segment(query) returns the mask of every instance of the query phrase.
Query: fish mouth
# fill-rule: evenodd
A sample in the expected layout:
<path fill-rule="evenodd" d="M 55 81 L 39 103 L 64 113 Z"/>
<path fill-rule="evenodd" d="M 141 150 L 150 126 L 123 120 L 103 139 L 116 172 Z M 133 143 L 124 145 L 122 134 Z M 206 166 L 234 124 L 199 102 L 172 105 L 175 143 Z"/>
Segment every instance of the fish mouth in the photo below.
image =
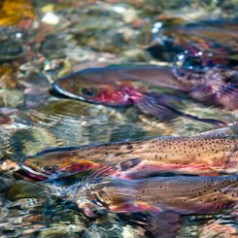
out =
<path fill-rule="evenodd" d="M 83 101 L 86 101 L 84 97 L 79 96 L 69 92 L 66 90 L 65 90 L 58 86 L 59 85 L 55 82 L 51 84 L 51 88 L 53 91 L 54 92 L 59 93 L 57 94 L 63 95 L 69 98 L 72 98 Z"/>
<path fill-rule="evenodd" d="M 20 164 L 21 170 L 22 168 L 24 172 L 25 171 L 30 177 L 35 178 L 40 180 L 44 180 L 49 178 L 50 174 L 44 173 L 42 173 L 38 170 L 34 170 L 27 166 L 23 164 Z"/>
<path fill-rule="evenodd" d="M 116 101 L 115 103 L 105 102 L 103 103 L 99 101 L 99 102 L 96 101 L 89 98 L 87 98 L 71 93 L 68 91 L 62 88 L 55 82 L 51 84 L 51 89 L 52 93 L 59 97 L 61 95 L 62 97 L 62 95 L 68 98 L 79 100 L 85 102 L 87 102 L 98 105 L 103 105 L 111 107 L 127 107 L 133 105 L 133 103 L 129 102 L 124 103 L 122 104 L 118 104 Z M 129 97 L 129 95 L 126 96 Z"/>

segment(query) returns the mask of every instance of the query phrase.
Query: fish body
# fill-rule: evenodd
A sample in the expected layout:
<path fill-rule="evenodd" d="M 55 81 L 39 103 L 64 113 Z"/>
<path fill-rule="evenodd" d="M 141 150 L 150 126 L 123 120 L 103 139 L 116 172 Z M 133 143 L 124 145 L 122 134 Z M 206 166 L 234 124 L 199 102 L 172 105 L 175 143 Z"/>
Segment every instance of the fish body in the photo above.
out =
<path fill-rule="evenodd" d="M 77 187 L 74 185 L 73 189 L 68 190 L 72 199 L 79 204 L 79 208 L 84 206 L 80 199 L 83 194 L 87 199 L 98 205 L 113 211 L 121 213 L 126 212 L 152 211 L 159 212 L 172 210 L 181 214 L 208 214 L 221 211 L 222 209 L 233 208 L 237 205 L 238 197 L 238 175 L 233 175 L 231 176 L 182 176 L 160 177 L 156 177 L 137 180 L 126 180 L 115 178 L 107 179 L 104 181 L 96 184 L 92 184 L 87 187 L 81 188 L 77 191 Z"/>
<path fill-rule="evenodd" d="M 176 59 L 186 67 L 205 67 L 219 64 L 228 65 L 237 65 L 238 43 L 233 39 L 237 39 L 238 35 L 237 30 L 238 28 L 237 19 L 230 19 L 208 20 L 196 22 L 185 22 L 180 19 L 168 19 L 161 22 L 161 27 L 155 27 L 153 33 L 157 44 L 151 46 L 148 50 L 152 55 L 160 60 L 168 60 L 168 54 L 171 62 Z"/>
<path fill-rule="evenodd" d="M 88 95 L 80 90 L 85 87 L 89 89 L 97 84 L 97 86 L 101 86 L 106 88 L 109 85 L 120 86 L 124 82 L 128 83 L 129 82 L 139 83 L 141 82 L 153 85 L 162 86 L 166 86 L 171 83 L 170 87 L 175 89 L 184 90 L 184 91 L 189 90 L 192 85 L 192 82 L 182 82 L 176 81 L 172 71 L 171 71 L 169 67 L 164 67 L 153 65 L 129 65 L 125 66 L 115 65 L 116 66 L 111 66 L 95 68 L 90 68 L 79 71 L 72 74 L 59 79 L 55 81 L 52 86 L 57 90 L 63 94 L 70 96 L 73 94 L 76 97 L 80 97 L 80 93 L 83 98 Z"/>
<path fill-rule="evenodd" d="M 111 66 L 103 68 L 98 68 L 86 69 L 57 80 L 52 84 L 52 88 L 59 93 L 71 98 L 111 106 L 118 106 L 133 105 L 137 107 L 146 114 L 157 116 L 163 120 L 163 115 L 172 115 L 181 116 L 183 115 L 173 104 L 181 99 L 174 97 L 156 93 L 147 85 L 154 86 L 158 86 L 181 91 L 192 98 L 209 105 L 217 106 L 231 110 L 238 109 L 238 72 L 234 69 L 228 69 L 219 67 L 207 68 L 200 70 L 180 68 L 161 67 L 150 65 L 142 66 Z"/>
<path fill-rule="evenodd" d="M 171 72 L 167 71 L 166 68 L 161 68 L 150 66 L 145 66 L 133 68 L 134 67 L 124 67 L 110 66 L 112 67 L 102 68 L 86 69 L 61 79 L 57 80 L 53 83 L 52 87 L 55 91 L 71 98 L 108 106 L 120 107 L 123 106 L 135 106 L 144 113 L 148 115 L 152 115 L 163 121 L 172 119 L 177 116 L 185 115 L 170 104 L 179 99 L 160 94 L 152 95 L 147 93 L 147 86 L 142 83 L 139 79 L 144 76 L 145 78 L 149 71 L 151 72 L 150 79 L 152 83 L 156 79 L 158 72 L 152 70 L 155 69 L 159 69 L 164 78 L 172 76 Z M 173 86 L 174 87 L 180 86 L 178 84 Z M 133 71 L 133 69 L 137 69 L 139 71 Z M 172 83 L 176 84 L 176 82 Z"/>
<path fill-rule="evenodd" d="M 237 173 L 238 169 L 238 141 L 237 137 L 213 137 L 207 134 L 188 137 L 162 137 L 136 141 L 101 144 L 70 148 L 48 150 L 37 155 L 26 158 L 20 165 L 23 169 L 36 176 L 44 176 L 49 177 L 53 174 L 71 172 L 78 172 L 85 171 L 89 169 L 110 168 L 116 176 L 127 178 L 136 178 L 145 177 L 157 173 L 173 172 L 183 174 L 198 174 L 202 175 L 226 173 Z"/>
<path fill-rule="evenodd" d="M 207 50 L 212 52 L 219 48 L 223 49 L 225 48 L 233 52 L 238 52 L 238 45 L 234 39 L 238 37 L 238 28 L 237 19 L 229 21 L 220 19 L 221 20 L 210 21 L 206 21 L 195 23 L 181 24 L 172 26 L 164 27 L 164 34 L 169 36 L 176 37 L 177 44 L 184 45 L 188 45 L 190 40 L 194 44 L 199 42 L 204 43 L 197 46 L 203 46 L 200 50 Z"/>
<path fill-rule="evenodd" d="M 214 67 L 209 69 L 209 68 L 202 71 L 197 71 L 182 69 L 173 72 L 178 76 L 174 76 L 178 79 L 176 80 L 186 81 L 190 79 L 198 80 L 197 81 L 192 88 L 188 93 L 190 97 L 196 100 L 205 104 L 214 106 L 224 108 L 228 110 L 238 110 L 238 71 L 235 69 L 229 69 L 222 67 Z"/>

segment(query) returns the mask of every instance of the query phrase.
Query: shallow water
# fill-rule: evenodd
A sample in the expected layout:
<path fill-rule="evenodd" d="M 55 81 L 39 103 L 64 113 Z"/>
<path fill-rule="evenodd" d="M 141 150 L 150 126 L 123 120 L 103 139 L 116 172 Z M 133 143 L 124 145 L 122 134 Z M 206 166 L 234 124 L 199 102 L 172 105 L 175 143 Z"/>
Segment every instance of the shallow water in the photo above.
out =
<path fill-rule="evenodd" d="M 173 214 L 163 214 L 156 217 L 148 212 L 128 214 L 119 214 L 107 209 L 97 209 L 95 217 L 87 217 L 81 209 L 72 201 L 68 201 L 61 196 L 62 183 L 71 183 L 70 179 L 62 182 L 51 181 L 39 183 L 25 174 L 14 172 L 19 169 L 17 163 L 27 156 L 33 155 L 46 149 L 62 147 L 135 140 L 160 136 L 189 136 L 217 128 L 217 126 L 178 117 L 170 121 L 161 122 L 154 117 L 147 116 L 134 107 L 110 107 L 69 99 L 49 92 L 50 84 L 57 78 L 88 67 L 101 67 L 111 64 L 149 64 L 191 67 L 195 70 L 208 66 L 223 65 L 237 69 L 238 50 L 235 32 L 237 25 L 237 1 L 225 1 L 219 4 L 215 1 L 164 1 L 142 0 L 106 1 L 77 1 L 71 0 L 63 1 L 57 0 L 51 1 L 3 0 L 0 4 L 0 145 L 1 156 L 0 161 L 0 237 L 117 237 L 128 238 L 151 237 L 174 237 L 172 230 L 178 226 L 175 237 L 237 237 L 237 216 L 230 210 L 214 214 L 196 215 L 184 215 L 177 221 Z M 234 32 L 224 40 L 209 39 L 209 44 L 194 27 L 196 34 L 201 38 L 198 42 L 193 38 L 181 39 L 181 31 L 171 33 L 172 28 L 182 24 L 203 22 L 202 27 L 210 24 L 205 22 L 214 19 L 222 22 L 234 21 L 234 27 L 229 31 Z M 180 111 L 203 118 L 214 118 L 230 123 L 238 119 L 237 110 L 231 111 L 202 104 L 184 96 L 178 104 Z M 172 91 L 158 87 L 153 87 L 154 91 L 167 93 Z M 216 33 L 221 38 L 220 31 L 229 32 L 225 25 Z M 83 177 L 76 177 L 77 182 L 89 182 Z M 178 39 L 172 48 L 170 44 L 172 37 Z M 199 57 L 201 50 L 205 56 Z M 190 49 L 194 54 L 187 53 Z M 165 28 L 160 29 L 162 23 Z M 195 41 L 188 46 L 190 41 Z"/>

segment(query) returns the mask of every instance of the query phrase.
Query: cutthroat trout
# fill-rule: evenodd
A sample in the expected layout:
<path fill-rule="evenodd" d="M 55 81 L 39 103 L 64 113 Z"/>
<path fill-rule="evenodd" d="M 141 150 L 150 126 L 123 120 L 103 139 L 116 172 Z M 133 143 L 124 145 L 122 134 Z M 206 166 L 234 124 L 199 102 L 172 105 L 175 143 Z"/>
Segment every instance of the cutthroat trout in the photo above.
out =
<path fill-rule="evenodd" d="M 234 69 L 228 69 L 220 67 L 207 68 L 200 70 L 177 68 L 161 67 L 149 65 L 145 66 L 111 66 L 103 68 L 98 68 L 86 69 L 57 80 L 52 84 L 52 88 L 59 93 L 75 99 L 111 106 L 123 106 L 134 105 L 146 114 L 155 116 L 162 121 L 175 116 L 182 116 L 189 117 L 196 120 L 192 115 L 185 115 L 180 111 L 176 109 L 173 105 L 179 98 L 166 95 L 162 95 L 155 92 L 147 85 L 164 87 L 181 91 L 194 99 L 209 105 L 221 107 L 230 110 L 238 109 L 238 72 Z"/>
<path fill-rule="evenodd" d="M 184 92 L 191 92 L 191 95 L 198 90 L 202 93 L 200 86 L 208 87 L 211 92 L 210 84 L 214 85 L 214 80 L 212 79 L 204 84 L 205 75 L 198 75 L 194 73 L 195 79 L 190 80 L 193 76 L 192 70 L 183 74 L 181 71 L 164 67 L 153 66 L 118 67 L 114 66 L 103 68 L 86 69 L 57 80 L 52 85 L 53 90 L 71 98 L 109 106 L 135 106 L 142 112 L 148 115 L 153 116 L 160 120 L 170 120 L 176 117 L 181 116 L 190 119 L 222 126 L 226 125 L 221 120 L 199 118 L 190 114 L 186 114 L 176 108 L 176 104 L 182 100 L 178 97 L 170 95 L 160 94 L 154 91 L 152 87 L 157 86 L 164 86 L 168 88 L 181 90 Z M 208 91 L 204 92 L 202 95 L 207 99 L 208 95 L 212 96 Z"/>
<path fill-rule="evenodd" d="M 202 67 L 220 64 L 227 65 L 237 65 L 238 44 L 234 39 L 238 39 L 238 25 L 237 19 L 223 19 L 209 20 L 194 22 L 185 22 L 184 20 L 176 18 L 171 18 L 155 24 L 153 30 L 154 38 L 158 43 L 150 48 L 149 51 L 158 58 L 163 60 L 165 58 L 163 52 L 167 53 L 166 56 L 171 55 L 173 61 L 177 53 L 182 53 L 184 57 L 182 57 L 185 66 L 198 66 Z M 155 51 L 152 50 L 157 48 L 160 49 L 159 54 Z"/>
<path fill-rule="evenodd" d="M 216 130 L 199 135 L 188 137 L 162 137 L 136 141 L 101 144 L 70 148 L 65 148 L 48 150 L 34 156 L 26 158 L 20 165 L 23 169 L 36 176 L 44 176 L 49 177 L 59 172 L 62 174 L 69 172 L 78 172 L 97 169 L 101 167 L 107 168 L 119 177 L 140 178 L 156 173 L 171 172 L 189 174 L 202 174 L 237 173 L 238 169 L 238 139 L 234 136 L 228 136 L 225 132 L 232 129 L 228 127 Z M 236 129 L 234 125 L 234 134 Z M 221 136 L 219 133 L 223 133 Z"/>
<path fill-rule="evenodd" d="M 172 210 L 181 214 L 207 214 L 214 213 L 227 208 L 233 208 L 237 205 L 238 197 L 238 178 L 237 174 L 232 176 L 183 176 L 161 177 L 156 177 L 137 180 L 125 180 L 116 178 L 112 178 L 96 184 L 91 184 L 82 188 L 79 185 L 79 190 L 77 190 L 77 184 L 65 190 L 65 196 L 77 203 L 80 207 L 84 208 L 86 204 L 82 202 L 85 198 L 89 201 L 99 206 L 106 208 L 115 212 L 128 212 L 151 211 L 155 211 L 159 212 Z"/>

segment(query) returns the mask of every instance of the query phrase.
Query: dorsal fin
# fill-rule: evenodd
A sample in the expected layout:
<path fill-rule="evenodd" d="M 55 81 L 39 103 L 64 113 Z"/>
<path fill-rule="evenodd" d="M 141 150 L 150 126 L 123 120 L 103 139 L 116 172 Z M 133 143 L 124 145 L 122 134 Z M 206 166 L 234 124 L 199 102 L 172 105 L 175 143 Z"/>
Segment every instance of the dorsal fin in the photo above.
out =
<path fill-rule="evenodd" d="M 236 121 L 234 122 L 229 124 L 225 127 L 224 127 L 217 129 L 197 134 L 200 135 L 204 137 L 213 138 L 228 138 L 226 137 L 238 138 L 238 121 Z"/>

